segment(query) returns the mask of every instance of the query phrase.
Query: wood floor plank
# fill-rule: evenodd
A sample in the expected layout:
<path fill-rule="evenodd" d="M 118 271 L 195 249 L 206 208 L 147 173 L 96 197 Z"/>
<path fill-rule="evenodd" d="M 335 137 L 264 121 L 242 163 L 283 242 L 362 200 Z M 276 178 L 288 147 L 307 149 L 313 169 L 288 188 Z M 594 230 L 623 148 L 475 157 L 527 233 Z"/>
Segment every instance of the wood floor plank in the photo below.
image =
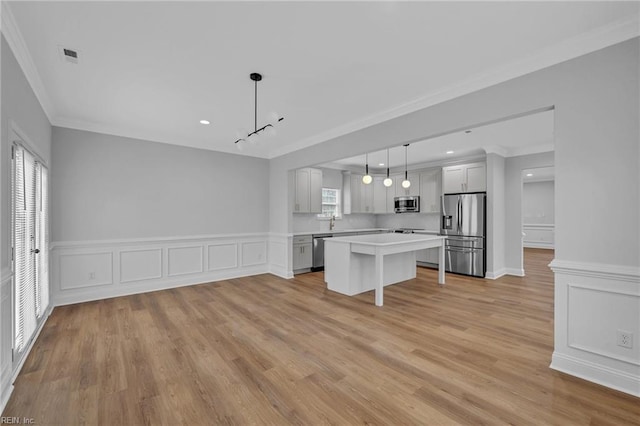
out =
<path fill-rule="evenodd" d="M 23 366 L 3 415 L 32 418 L 39 425 L 159 425 L 226 424 L 283 425 L 409 424 L 424 425 L 482 424 L 549 425 L 640 425 L 640 399 L 548 369 L 553 351 L 553 275 L 547 266 L 554 256 L 550 250 L 530 249 L 525 250 L 525 277 L 505 276 L 495 281 L 448 274 L 446 286 L 437 286 L 437 271 L 418 267 L 417 278 L 385 288 L 385 306 L 375 307 L 372 292 L 348 297 L 326 290 L 322 272 L 299 275 L 291 280 L 261 275 L 55 308 Z"/>

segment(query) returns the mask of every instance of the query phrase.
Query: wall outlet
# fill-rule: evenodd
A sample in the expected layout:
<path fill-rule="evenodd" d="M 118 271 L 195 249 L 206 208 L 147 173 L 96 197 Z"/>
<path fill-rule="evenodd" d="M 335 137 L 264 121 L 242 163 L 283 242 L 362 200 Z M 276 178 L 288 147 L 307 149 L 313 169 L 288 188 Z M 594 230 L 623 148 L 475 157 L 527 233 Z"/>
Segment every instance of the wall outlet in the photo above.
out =
<path fill-rule="evenodd" d="M 89 279 L 95 279 L 95 272 L 90 272 L 89 275 Z"/>
<path fill-rule="evenodd" d="M 633 333 L 628 331 L 618 329 L 617 332 L 617 345 L 623 347 L 631 349 L 633 346 Z"/>

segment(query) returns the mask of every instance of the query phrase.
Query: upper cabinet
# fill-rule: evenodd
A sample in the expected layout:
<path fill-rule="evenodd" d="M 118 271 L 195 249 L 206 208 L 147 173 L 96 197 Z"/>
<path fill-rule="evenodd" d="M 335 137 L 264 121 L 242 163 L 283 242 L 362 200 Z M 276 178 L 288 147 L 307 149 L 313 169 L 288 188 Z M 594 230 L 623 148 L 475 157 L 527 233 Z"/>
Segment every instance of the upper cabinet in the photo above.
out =
<path fill-rule="evenodd" d="M 482 192 L 486 191 L 486 163 L 473 163 L 462 165 L 442 167 L 442 189 L 444 194 L 453 193 Z"/>
<path fill-rule="evenodd" d="M 420 213 L 439 213 L 440 209 L 439 200 L 441 192 L 441 169 L 434 169 L 426 171 L 420 173 Z"/>
<path fill-rule="evenodd" d="M 295 171 L 294 178 L 294 200 L 293 213 L 321 213 L 322 207 L 322 171 L 318 169 L 308 168 L 303 168 Z"/>
<path fill-rule="evenodd" d="M 350 202 L 351 208 L 350 213 L 373 213 L 373 185 L 365 185 L 362 181 L 363 175 L 353 174 L 350 177 Z"/>

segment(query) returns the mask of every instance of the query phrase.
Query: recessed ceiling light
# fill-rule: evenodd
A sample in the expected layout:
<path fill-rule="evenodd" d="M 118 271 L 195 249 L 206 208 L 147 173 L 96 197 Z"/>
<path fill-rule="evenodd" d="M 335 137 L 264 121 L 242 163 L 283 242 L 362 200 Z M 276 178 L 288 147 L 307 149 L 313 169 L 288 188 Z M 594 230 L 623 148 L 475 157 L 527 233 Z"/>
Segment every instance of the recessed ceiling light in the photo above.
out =
<path fill-rule="evenodd" d="M 451 150 L 448 151 L 446 151 L 446 154 L 452 154 L 455 152 Z"/>
<path fill-rule="evenodd" d="M 200 120 L 200 122 L 199 120 L 200 124 L 206 125 L 210 124 L 210 121 L 206 120 Z"/>
<path fill-rule="evenodd" d="M 384 163 L 379 163 L 379 166 L 383 166 L 386 164 Z"/>
<path fill-rule="evenodd" d="M 534 175 L 531 173 L 527 173 L 526 175 L 527 177 L 531 177 Z"/>

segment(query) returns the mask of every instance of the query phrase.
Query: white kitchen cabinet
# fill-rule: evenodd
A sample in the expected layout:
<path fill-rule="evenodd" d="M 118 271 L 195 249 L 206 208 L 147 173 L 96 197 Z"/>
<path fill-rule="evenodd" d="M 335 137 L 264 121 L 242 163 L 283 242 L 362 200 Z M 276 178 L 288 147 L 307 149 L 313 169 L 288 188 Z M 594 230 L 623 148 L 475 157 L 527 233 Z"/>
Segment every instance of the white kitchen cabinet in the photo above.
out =
<path fill-rule="evenodd" d="M 440 213 L 441 179 L 441 169 L 433 169 L 426 171 L 420 173 L 420 213 Z"/>
<path fill-rule="evenodd" d="M 350 191 L 351 213 L 374 213 L 374 182 L 368 185 L 364 184 L 362 180 L 363 175 L 352 174 L 350 177 Z"/>
<path fill-rule="evenodd" d="M 389 209 L 389 205 L 393 203 L 388 201 L 388 192 L 395 193 L 383 185 L 384 176 L 377 176 L 373 178 L 373 182 L 369 185 L 373 187 L 373 212 L 380 214 L 389 213 L 393 213 L 393 206 L 391 205 L 391 209 Z"/>
<path fill-rule="evenodd" d="M 410 187 L 406 189 L 402 187 L 402 183 L 404 180 L 404 174 L 398 175 L 394 175 L 395 196 L 420 196 L 420 177 L 419 173 L 415 173 L 411 172 L 407 176 L 411 183 Z"/>
<path fill-rule="evenodd" d="M 318 169 L 308 168 L 303 168 L 295 171 L 294 180 L 294 200 L 293 213 L 321 213 L 322 195 L 322 171 Z"/>
<path fill-rule="evenodd" d="M 442 167 L 442 187 L 444 194 L 453 193 L 482 192 L 486 191 L 486 163 L 473 163 L 462 165 Z"/>
<path fill-rule="evenodd" d="M 312 235 L 306 235 L 304 236 L 294 236 L 293 239 L 292 249 L 293 261 L 293 270 L 298 271 L 310 269 L 312 266 Z"/>

